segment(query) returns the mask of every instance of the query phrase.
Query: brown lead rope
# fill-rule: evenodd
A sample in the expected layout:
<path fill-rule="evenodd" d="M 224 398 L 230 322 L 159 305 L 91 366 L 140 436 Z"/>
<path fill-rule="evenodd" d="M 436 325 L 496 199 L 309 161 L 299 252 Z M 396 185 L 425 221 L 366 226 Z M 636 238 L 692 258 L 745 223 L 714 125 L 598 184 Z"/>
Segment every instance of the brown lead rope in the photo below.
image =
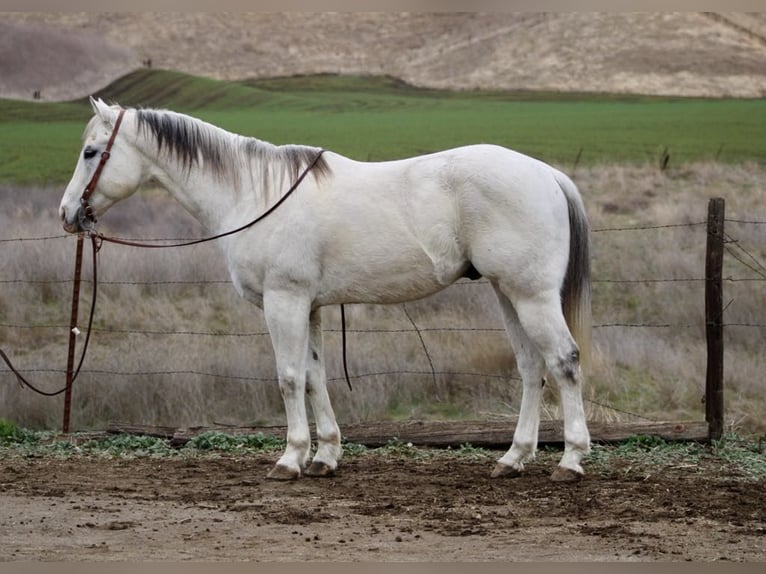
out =
<path fill-rule="evenodd" d="M 66 391 L 72 385 L 79 375 L 88 348 L 95 311 L 97 295 L 97 255 L 98 247 L 95 236 L 91 235 L 92 259 L 92 272 L 93 290 L 86 336 L 77 367 L 73 372 L 68 367 L 67 374 L 67 384 L 59 390 L 50 392 L 44 391 L 31 383 L 14 366 L 4 351 L 0 348 L 0 356 L 14 374 L 20 386 L 29 388 L 40 395 L 49 396 L 56 396 Z M 73 309 L 76 309 L 76 300 L 78 296 L 81 270 L 80 260 L 81 252 L 81 243 L 78 237 L 78 259 L 75 267 Z M 76 311 L 73 311 L 71 330 L 76 327 Z M 70 354 L 73 353 L 74 346 L 70 344 Z"/>
<path fill-rule="evenodd" d="M 157 244 L 138 242 L 105 236 L 101 234 L 96 234 L 100 241 L 142 248 L 160 248 L 183 247 L 195 245 L 215 240 L 238 233 L 247 229 L 264 219 L 273 212 L 295 191 L 311 170 L 315 167 L 325 150 L 321 148 L 313 161 L 305 169 L 289 189 L 276 203 L 265 212 L 250 222 L 238 228 L 213 236 L 172 244 Z M 347 362 L 346 327 L 344 304 L 341 304 L 342 360 L 345 380 L 350 390 L 353 390 L 348 371 Z"/>
<path fill-rule="evenodd" d="M 211 241 L 244 231 L 265 218 L 278 208 L 296 189 L 318 162 L 325 150 L 321 150 L 277 203 L 252 221 L 234 230 L 208 237 L 170 245 L 164 245 L 136 242 L 109 237 L 99 233 L 89 232 L 88 235 L 91 240 L 93 263 L 93 290 L 86 338 L 76 370 L 72 373 L 69 367 L 67 371 L 67 384 L 61 389 L 51 392 L 43 391 L 28 381 L 12 363 L 4 351 L 0 348 L 0 356 L 17 378 L 18 383 L 44 396 L 56 396 L 70 388 L 79 374 L 84 361 L 90 338 L 92 324 L 94 319 L 97 294 L 97 254 L 103 242 L 109 242 L 117 244 L 142 248 L 164 248 L 189 246 Z M 87 202 L 97 183 L 104 165 L 109 158 L 112 145 L 125 110 L 121 110 L 113 132 L 96 171 L 84 191 L 81 201 L 86 213 L 91 209 Z M 342 334 L 342 348 L 344 375 L 349 389 L 353 391 L 347 367 L 346 345 L 345 309 L 341 304 Z M 76 299 L 79 293 L 81 244 L 78 239 L 78 254 L 75 272 L 75 285 L 73 299 L 73 309 L 76 309 Z M 73 310 L 72 329 L 76 326 L 76 312 Z M 73 346 L 70 340 L 70 354 L 73 354 Z"/>
<path fill-rule="evenodd" d="M 31 389 L 37 393 L 46 396 L 55 396 L 70 389 L 77 377 L 83 364 L 90 338 L 92 324 L 94 317 L 97 292 L 97 253 L 100 247 L 95 234 L 90 233 L 93 261 L 93 289 L 88 328 L 80 359 L 76 370 L 72 374 L 75 335 L 73 331 L 76 327 L 81 269 L 82 249 L 82 236 L 78 237 L 75 269 L 69 349 L 67 372 L 67 382 L 65 386 L 57 391 L 49 392 L 41 390 L 27 380 L 14 366 L 4 351 L 0 348 L 0 356 L 17 378 L 18 383 Z M 124 117 L 125 109 L 120 110 L 110 137 L 100 158 L 99 164 L 84 189 L 80 201 L 82 208 L 80 216 L 81 221 L 88 218 L 95 221 L 89 200 L 98 183 L 102 172 L 111 155 L 111 150 Z"/>
<path fill-rule="evenodd" d="M 347 352 L 346 331 L 346 327 L 345 306 L 341 302 L 340 306 L 341 322 L 342 350 L 342 361 L 345 380 L 350 391 L 353 391 L 349 375 L 347 364 Z"/>
<path fill-rule="evenodd" d="M 155 244 L 138 242 L 105 236 L 99 233 L 96 234 L 101 241 L 142 248 L 160 248 L 183 247 L 195 245 L 215 240 L 241 232 L 251 227 L 264 219 L 278 208 L 298 187 L 308 174 L 315 166 L 321 157 L 325 150 L 320 149 L 317 155 L 314 159 L 304 170 L 293 184 L 281 198 L 272 206 L 263 213 L 250 222 L 235 229 L 222 233 L 216 235 L 180 243 L 170 244 Z"/>

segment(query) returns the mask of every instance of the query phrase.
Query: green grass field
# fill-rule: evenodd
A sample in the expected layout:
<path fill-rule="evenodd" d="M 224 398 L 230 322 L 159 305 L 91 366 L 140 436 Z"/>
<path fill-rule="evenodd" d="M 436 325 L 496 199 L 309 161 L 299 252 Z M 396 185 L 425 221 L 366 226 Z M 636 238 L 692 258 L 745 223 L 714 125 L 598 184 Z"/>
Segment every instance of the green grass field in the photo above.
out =
<path fill-rule="evenodd" d="M 302 143 L 324 147 L 357 159 L 375 161 L 406 157 L 470 143 L 495 143 L 521 151 L 570 170 L 579 156 L 581 164 L 656 162 L 666 147 L 674 164 L 715 159 L 723 162 L 766 161 L 766 100 L 712 100 L 548 93 L 449 92 L 414 88 L 390 78 L 315 76 L 244 82 L 222 82 L 166 71 L 140 70 L 123 78 L 95 95 L 128 106 L 159 107 L 189 113 L 232 131 L 277 143 Z M 80 145 L 80 137 L 91 111 L 86 101 L 47 103 L 0 100 L 0 182 L 19 184 L 62 184 L 70 177 Z"/>

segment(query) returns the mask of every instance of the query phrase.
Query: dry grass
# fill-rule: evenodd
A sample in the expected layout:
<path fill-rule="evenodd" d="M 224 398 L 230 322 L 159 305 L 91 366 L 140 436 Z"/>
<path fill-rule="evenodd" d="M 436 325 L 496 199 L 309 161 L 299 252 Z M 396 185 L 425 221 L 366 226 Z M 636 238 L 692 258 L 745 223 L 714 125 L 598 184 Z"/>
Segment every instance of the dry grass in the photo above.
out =
<path fill-rule="evenodd" d="M 261 311 L 239 299 L 229 284 L 191 282 L 226 280 L 226 273 L 213 245 L 179 250 L 138 250 L 106 244 L 100 256 L 101 288 L 91 349 L 74 393 L 73 427 L 101 427 L 108 420 L 174 425 L 282 423 L 282 402 L 274 378 L 273 356 Z M 594 233 L 594 367 L 586 389 L 589 417 L 600 420 L 626 420 L 634 413 L 654 419 L 703 419 L 705 360 L 702 281 L 641 282 L 646 280 L 699 279 L 704 275 L 705 226 L 685 227 Z M 348 309 L 350 366 L 355 390 L 349 393 L 342 378 L 338 308 L 324 309 L 326 351 L 330 391 L 341 422 L 398 417 L 513 417 L 518 411 L 520 386 L 501 325 L 493 295 L 487 284 L 464 281 L 431 298 L 401 306 L 354 306 Z M 573 175 L 584 195 L 594 229 L 704 222 L 709 196 L 726 197 L 728 219 L 766 220 L 765 168 L 754 165 L 699 164 L 660 173 L 654 166 L 606 166 L 580 169 Z M 1 242 L 0 324 L 0 345 L 32 379 L 49 389 L 61 386 L 65 364 L 74 244 L 72 237 L 46 241 Z M 729 425 L 744 432 L 766 432 L 761 382 L 764 328 L 731 326 L 726 328 L 726 412 Z M 109 213 L 102 222 L 105 231 L 131 237 L 189 237 L 204 233 L 178 206 L 159 194 L 134 197 Z M 61 236 L 56 210 L 61 190 L 0 189 L 0 206 L 9 216 L 1 238 Z M 62 400 L 44 398 L 17 387 L 13 376 L 3 369 L 0 376 L 0 416 L 30 427 L 60 427 Z M 763 281 L 726 281 L 726 323 L 766 323 Z M 728 222 L 726 231 L 760 262 L 766 261 L 766 226 Z M 725 276 L 736 279 L 761 277 L 727 254 Z M 547 391 L 543 416 L 560 417 L 555 392 Z M 427 354 L 407 315 L 422 329 Z M 670 325 L 666 326 L 620 327 L 606 324 Z M 87 306 L 91 287 L 85 286 L 82 306 Z M 55 329 L 27 327 L 50 324 L 61 326 Z M 171 331 L 179 334 L 161 335 L 149 331 Z"/>
<path fill-rule="evenodd" d="M 116 79 L 126 66 L 140 67 L 142 59 L 151 58 L 155 67 L 228 80 L 323 73 L 390 75 L 419 86 L 455 89 L 545 90 L 723 97 L 762 97 L 766 91 L 766 75 L 763 64 L 766 53 L 766 17 L 758 13 L 712 15 L 703 13 L 552 12 L 434 13 L 353 12 L 231 13 L 121 13 L 21 12 L 0 15 L 0 49 L 6 36 L 14 51 L 36 65 L 20 67 L 10 60 L 4 71 L 0 59 L 0 95 L 30 98 L 33 90 L 42 89 L 43 100 L 82 97 Z"/>
<path fill-rule="evenodd" d="M 703 415 L 705 366 L 704 321 L 704 281 L 633 284 L 595 282 L 593 295 L 595 323 L 637 323 L 674 325 L 668 328 L 598 328 L 594 335 L 602 366 L 594 372 L 593 387 L 600 390 L 599 396 L 626 406 L 633 402 L 642 414 L 655 418 Z M 576 180 L 586 195 L 594 228 L 704 222 L 709 198 L 719 196 L 726 198 L 727 219 L 766 220 L 766 198 L 762 192 L 764 168 L 753 165 L 729 166 L 699 164 L 662 173 L 654 169 L 620 166 L 580 171 Z M 698 279 L 704 277 L 705 227 L 696 226 L 625 232 L 594 233 L 594 279 Z M 728 423 L 761 433 L 766 427 L 761 415 L 765 406 L 759 394 L 759 379 L 753 376 L 760 362 L 764 328 L 727 326 L 725 368 Z M 727 253 L 723 276 L 736 280 L 725 282 L 725 323 L 766 323 L 763 311 L 764 293 L 762 281 L 740 281 L 745 278 L 763 279 L 763 274 L 754 273 Z M 762 263 L 766 260 L 766 226 L 728 222 L 726 231 Z"/>

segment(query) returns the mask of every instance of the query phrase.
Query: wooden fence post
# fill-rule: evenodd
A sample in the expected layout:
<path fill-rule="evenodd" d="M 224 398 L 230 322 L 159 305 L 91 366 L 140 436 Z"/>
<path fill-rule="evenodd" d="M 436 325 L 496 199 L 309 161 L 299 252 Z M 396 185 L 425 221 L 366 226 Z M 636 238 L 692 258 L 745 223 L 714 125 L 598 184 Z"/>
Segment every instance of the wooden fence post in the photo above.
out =
<path fill-rule="evenodd" d="M 62 425 L 62 432 L 68 435 L 70 428 L 70 417 L 75 354 L 76 338 L 76 328 L 78 320 L 78 313 L 80 286 L 80 280 L 82 264 L 83 250 L 83 236 L 81 233 L 77 238 L 75 268 L 73 282 L 73 294 L 70 323 L 68 354 L 66 377 L 66 386 L 64 402 L 64 409 Z"/>
<path fill-rule="evenodd" d="M 707 349 L 706 393 L 705 400 L 709 439 L 716 440 L 722 437 L 724 422 L 724 361 L 722 268 L 724 247 L 724 224 L 725 202 L 723 198 L 712 198 L 709 202 L 708 209 L 705 278 L 705 314 Z"/>

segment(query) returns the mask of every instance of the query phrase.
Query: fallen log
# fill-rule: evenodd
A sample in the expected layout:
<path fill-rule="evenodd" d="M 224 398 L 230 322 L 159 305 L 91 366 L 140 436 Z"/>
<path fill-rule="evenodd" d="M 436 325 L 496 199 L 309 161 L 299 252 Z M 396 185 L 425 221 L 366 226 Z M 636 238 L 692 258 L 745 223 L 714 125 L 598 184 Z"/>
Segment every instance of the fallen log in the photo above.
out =
<path fill-rule="evenodd" d="M 392 442 L 410 443 L 414 446 L 455 448 L 468 444 L 476 447 L 505 449 L 510 445 L 515 427 L 515 421 L 381 421 L 341 425 L 344 440 L 373 448 L 387 445 Z M 693 441 L 704 442 L 708 440 L 708 424 L 702 421 L 666 422 L 645 421 L 629 423 L 613 423 L 589 422 L 591 438 L 594 443 L 611 443 L 620 442 L 638 435 L 656 436 L 669 441 Z M 175 446 L 182 446 L 194 437 L 204 432 L 213 431 L 234 435 L 250 435 L 259 433 L 284 439 L 286 435 L 286 426 L 245 426 L 241 427 L 223 426 L 178 428 L 110 423 L 106 431 L 111 434 L 140 434 L 166 438 Z M 539 446 L 559 446 L 563 444 L 563 422 L 559 420 L 540 421 Z M 312 437 L 315 441 L 315 432 L 312 426 Z"/>

